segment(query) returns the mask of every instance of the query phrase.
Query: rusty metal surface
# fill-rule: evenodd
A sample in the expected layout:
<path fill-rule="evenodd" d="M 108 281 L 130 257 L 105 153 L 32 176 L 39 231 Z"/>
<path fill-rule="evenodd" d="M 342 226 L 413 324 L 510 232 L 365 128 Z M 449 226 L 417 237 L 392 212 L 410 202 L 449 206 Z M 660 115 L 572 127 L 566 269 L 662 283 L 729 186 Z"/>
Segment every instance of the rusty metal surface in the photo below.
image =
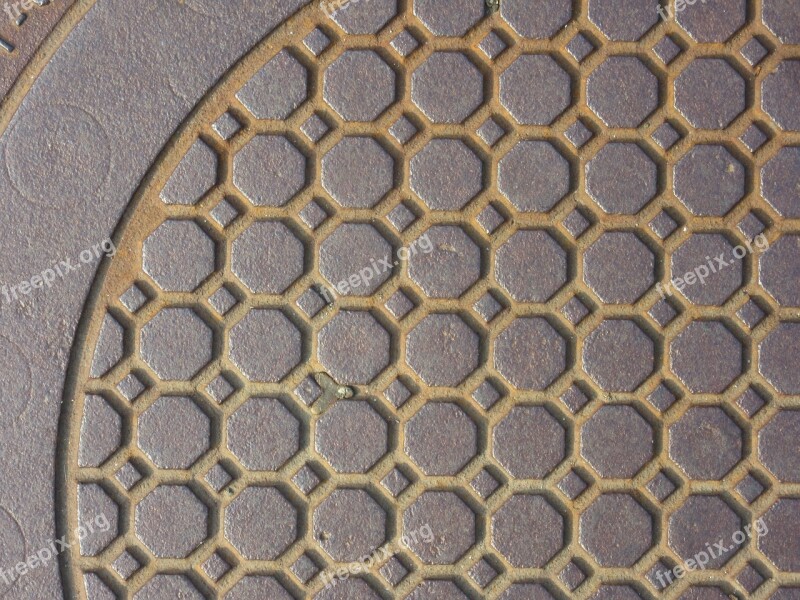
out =
<path fill-rule="evenodd" d="M 74 4 L 74 0 L 52 0 L 40 6 L 32 0 L 28 4 L 33 5 L 27 10 L 23 9 L 20 2 L 4 2 L 1 13 L 0 38 L 3 42 L 3 48 L 0 48 L 0 98 L 7 94 L 25 67 L 67 10 Z"/>
<path fill-rule="evenodd" d="M 65 397 L 60 459 L 66 487 L 58 492 L 64 533 L 104 513 L 113 527 L 63 555 L 64 596 L 80 598 L 595 598 L 800 598 L 800 340 L 799 205 L 800 26 L 797 8 L 787 0 L 700 2 L 664 21 L 650 4 L 615 0 L 530 2 L 504 0 L 493 14 L 469 0 L 360 0 L 329 18 L 315 5 L 301 10 L 227 73 L 174 136 L 133 198 L 115 238 L 117 252 L 100 273 L 86 308 Z M 662 574 L 758 523 L 768 529 L 664 587 Z M 370 567 L 326 589 L 324 577 L 388 545 Z M 706 279 L 677 288 L 669 280 L 687 273 Z"/>

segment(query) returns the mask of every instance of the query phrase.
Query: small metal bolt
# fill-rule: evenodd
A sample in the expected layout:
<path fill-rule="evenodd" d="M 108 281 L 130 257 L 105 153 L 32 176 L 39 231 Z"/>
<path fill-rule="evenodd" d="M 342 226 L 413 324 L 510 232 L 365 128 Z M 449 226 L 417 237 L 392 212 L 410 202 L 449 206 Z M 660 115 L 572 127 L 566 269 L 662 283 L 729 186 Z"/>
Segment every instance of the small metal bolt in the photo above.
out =
<path fill-rule="evenodd" d="M 485 0 L 486 9 L 488 14 L 493 14 L 499 11 L 500 7 L 500 0 Z"/>

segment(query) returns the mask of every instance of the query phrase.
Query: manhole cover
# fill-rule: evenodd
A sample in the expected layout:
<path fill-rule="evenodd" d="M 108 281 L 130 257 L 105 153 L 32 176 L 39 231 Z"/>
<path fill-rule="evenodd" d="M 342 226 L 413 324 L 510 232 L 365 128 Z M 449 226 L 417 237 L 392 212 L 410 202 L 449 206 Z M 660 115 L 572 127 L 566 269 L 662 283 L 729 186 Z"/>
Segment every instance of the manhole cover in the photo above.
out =
<path fill-rule="evenodd" d="M 788 0 L 680 3 L 678 7 L 612 0 L 579 1 L 357 0 L 304 7 L 252 49 L 199 102 L 144 178 L 115 234 L 116 255 L 99 270 L 77 337 L 63 411 L 59 535 L 92 526 L 94 530 L 62 557 L 65 596 L 80 598 L 458 599 L 800 598 L 800 376 L 800 225 L 800 49 L 800 19 Z M 91 195 L 107 184 L 112 158 L 75 179 L 69 166 L 90 164 L 89 150 L 113 143 L 96 115 L 72 105 L 66 113 L 30 113 L 15 124 L 6 161 L 13 188 L 34 206 L 49 203 L 55 187 L 66 189 L 65 201 Z M 229 17 L 227 5 L 187 0 L 188 9 L 210 18 Z M 53 167 L 46 181 L 24 168 L 44 155 Z M 35 135 L 58 130 L 55 143 Z"/>

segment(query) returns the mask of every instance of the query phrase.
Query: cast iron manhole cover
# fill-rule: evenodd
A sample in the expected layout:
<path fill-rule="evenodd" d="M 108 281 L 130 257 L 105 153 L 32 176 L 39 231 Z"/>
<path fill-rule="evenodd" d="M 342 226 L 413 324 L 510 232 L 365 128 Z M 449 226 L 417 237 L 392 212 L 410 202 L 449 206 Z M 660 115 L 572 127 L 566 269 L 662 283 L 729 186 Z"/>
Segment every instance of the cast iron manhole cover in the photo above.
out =
<path fill-rule="evenodd" d="M 113 234 L 115 254 L 100 266 L 60 380 L 65 383 L 57 465 L 56 524 L 74 545 L 60 555 L 64 598 L 390 599 L 799 599 L 800 586 L 800 11 L 790 0 L 707 0 L 678 6 L 620 0 L 503 0 L 488 7 L 476 0 L 354 0 L 348 5 L 306 5 L 206 84 L 208 93 L 191 93 L 219 39 L 184 49 L 202 57 L 167 84 L 189 113 L 180 127 L 160 125 L 166 143 L 141 180 Z M 112 149 L 140 133 L 108 129 L 106 114 L 66 97 L 38 112 L 22 112 L 9 128 L 5 158 L 11 187 L 31 206 L 73 207 L 114 186 L 125 161 Z M 231 7 L 187 0 L 183 12 L 199 19 L 236 19 Z M 78 2 L 66 18 L 108 19 L 100 4 Z M 143 75 L 110 73 L 134 95 Z M 57 42 L 45 41 L 42 51 L 57 74 Z M 63 26 L 66 52 L 85 39 Z M 22 100 L 26 83 L 18 83 L 5 108 Z M 0 527 L 15 528 L 14 516 L 2 509 Z M 166 38 L 156 55 L 179 56 Z"/>

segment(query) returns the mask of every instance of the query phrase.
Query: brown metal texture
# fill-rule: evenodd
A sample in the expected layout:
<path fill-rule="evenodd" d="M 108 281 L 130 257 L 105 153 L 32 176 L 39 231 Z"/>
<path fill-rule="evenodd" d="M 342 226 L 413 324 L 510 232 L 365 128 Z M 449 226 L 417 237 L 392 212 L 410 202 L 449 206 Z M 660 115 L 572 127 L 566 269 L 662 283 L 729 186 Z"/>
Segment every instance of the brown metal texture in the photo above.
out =
<path fill-rule="evenodd" d="M 301 10 L 228 72 L 173 138 L 133 199 L 115 239 L 117 254 L 99 276 L 88 305 L 65 404 L 67 488 L 61 497 L 69 532 L 101 512 L 109 516 L 111 532 L 65 554 L 66 593 L 77 598 L 491 598 L 512 599 L 800 598 L 800 324 L 800 149 L 800 21 L 790 0 L 701 0 L 663 20 L 652 3 L 623 0 L 502 0 L 498 12 L 468 0 L 359 0 L 328 17 L 317 4 Z M 709 563 L 664 586 L 659 575 L 709 552 Z M 337 572 L 386 547 L 340 581 Z M 719 539 L 732 548 L 716 557 L 711 550 Z M 669 280 L 689 274 L 679 291 Z"/>
<path fill-rule="evenodd" d="M 9 91 L 23 70 L 69 7 L 74 4 L 74 0 L 52 0 L 40 5 L 32 0 L 25 2 L 30 8 L 24 9 L 20 0 L 5 0 L 0 10 L 0 45 L 0 96 L 5 96 Z"/>

